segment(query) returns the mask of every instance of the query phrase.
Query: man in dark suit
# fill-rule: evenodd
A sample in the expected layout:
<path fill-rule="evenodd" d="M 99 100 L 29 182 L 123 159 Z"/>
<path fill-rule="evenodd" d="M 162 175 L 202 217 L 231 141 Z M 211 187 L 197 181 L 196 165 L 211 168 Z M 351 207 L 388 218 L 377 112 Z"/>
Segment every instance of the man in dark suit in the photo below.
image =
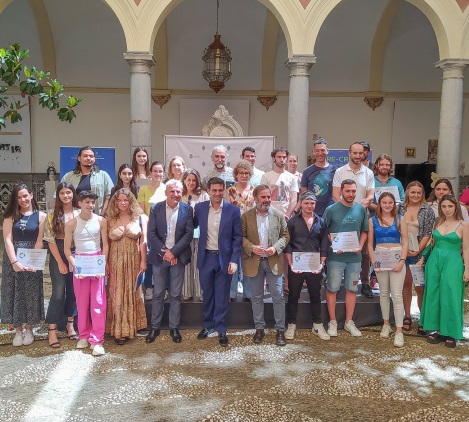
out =
<path fill-rule="evenodd" d="M 210 200 L 195 205 L 194 226 L 200 228 L 200 234 L 198 248 L 197 266 L 199 270 L 201 287 L 203 291 L 203 328 L 199 334 L 197 339 L 205 339 L 208 335 L 216 330 L 219 335 L 219 342 L 222 347 L 228 345 L 226 318 L 229 304 L 231 277 L 238 269 L 242 244 L 241 219 L 240 211 L 238 207 L 223 201 L 224 191 L 224 181 L 216 176 L 208 180 L 207 187 Z"/>
<path fill-rule="evenodd" d="M 180 318 L 181 299 L 185 267 L 191 260 L 191 249 L 190 245 L 193 238 L 193 211 L 190 205 L 181 202 L 182 192 L 182 182 L 173 179 L 166 182 L 166 201 L 152 205 L 148 225 L 148 244 L 150 248 L 148 256 L 148 263 L 153 265 L 153 277 L 154 289 L 152 305 L 151 330 L 146 338 L 146 342 L 151 343 L 159 335 L 164 306 L 164 297 L 167 285 L 169 279 L 170 302 L 169 321 L 170 335 L 175 343 L 180 343 L 182 339 L 178 329 Z"/>

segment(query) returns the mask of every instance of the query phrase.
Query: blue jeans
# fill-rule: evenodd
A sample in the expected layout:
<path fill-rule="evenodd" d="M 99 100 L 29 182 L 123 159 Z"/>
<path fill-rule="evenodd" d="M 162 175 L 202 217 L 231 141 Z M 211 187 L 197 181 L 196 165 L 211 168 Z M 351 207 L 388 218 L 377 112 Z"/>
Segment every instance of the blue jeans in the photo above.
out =
<path fill-rule="evenodd" d="M 243 276 L 248 279 L 251 284 L 252 294 L 252 306 L 254 323 L 256 329 L 265 329 L 264 308 L 264 303 L 263 299 L 264 295 L 264 279 L 266 279 L 270 293 L 272 297 L 275 323 L 275 330 L 285 330 L 285 300 L 283 294 L 283 289 L 282 274 L 278 275 L 273 274 L 269 265 L 268 259 L 261 259 L 260 261 L 257 276 L 251 277 Z"/>
<path fill-rule="evenodd" d="M 350 291 L 356 293 L 358 289 L 357 287 L 358 281 L 360 275 L 361 267 L 361 262 L 357 262 L 347 263 L 336 261 L 328 261 L 328 279 L 327 290 L 331 292 L 338 292 L 342 281 L 342 277 L 344 277 L 345 288 Z"/>

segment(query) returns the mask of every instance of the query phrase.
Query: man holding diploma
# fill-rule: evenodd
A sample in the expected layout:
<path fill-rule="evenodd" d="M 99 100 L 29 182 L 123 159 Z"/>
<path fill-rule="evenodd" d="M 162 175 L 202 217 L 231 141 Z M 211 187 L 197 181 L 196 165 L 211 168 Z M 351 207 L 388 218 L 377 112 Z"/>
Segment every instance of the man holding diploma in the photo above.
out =
<path fill-rule="evenodd" d="M 346 292 L 345 302 L 346 312 L 344 329 L 357 338 L 362 335 L 355 325 L 353 319 L 358 281 L 361 269 L 361 252 L 367 240 L 368 220 L 366 209 L 355 201 L 357 190 L 356 182 L 350 179 L 346 179 L 341 182 L 340 190 L 341 200 L 326 209 L 323 217 L 330 233 L 335 233 L 340 237 L 342 233 L 355 233 L 358 238 L 358 244 L 355 250 L 345 252 L 330 247 L 328 255 L 328 279 L 326 295 L 326 299 L 330 320 L 328 330 L 328 334 L 333 337 L 337 336 L 336 303 L 336 295 L 340 288 L 341 282 L 344 276 Z"/>
<path fill-rule="evenodd" d="M 75 218 L 67 222 L 65 226 L 64 253 L 73 269 L 73 282 L 78 314 L 78 320 L 79 340 L 76 347 L 80 349 L 86 348 L 89 343 L 94 356 L 102 355 L 106 352 L 103 348 L 106 317 L 106 307 L 105 274 L 83 275 L 83 273 L 89 274 L 90 270 L 85 271 L 77 271 L 75 257 L 71 252 L 72 239 L 75 246 L 75 255 L 98 256 L 105 261 L 108 253 L 108 241 L 106 220 L 94 213 L 97 195 L 90 191 L 84 190 L 78 196 L 78 204 L 80 208 L 80 214 Z"/>
<path fill-rule="evenodd" d="M 323 219 L 315 214 L 316 196 L 310 191 L 305 191 L 300 196 L 300 212 L 289 220 L 287 224 L 290 240 L 284 252 L 288 265 L 288 280 L 289 292 L 287 308 L 288 327 L 285 334 L 287 340 L 294 339 L 296 327 L 296 319 L 298 308 L 298 302 L 303 284 L 307 283 L 310 300 L 313 325 L 312 332 L 323 340 L 329 340 L 330 336 L 326 332 L 322 323 L 320 293 L 324 266 L 328 251 L 329 243 L 326 224 Z M 298 270 L 295 264 L 302 258 L 312 257 L 307 261 L 317 264 Z"/>

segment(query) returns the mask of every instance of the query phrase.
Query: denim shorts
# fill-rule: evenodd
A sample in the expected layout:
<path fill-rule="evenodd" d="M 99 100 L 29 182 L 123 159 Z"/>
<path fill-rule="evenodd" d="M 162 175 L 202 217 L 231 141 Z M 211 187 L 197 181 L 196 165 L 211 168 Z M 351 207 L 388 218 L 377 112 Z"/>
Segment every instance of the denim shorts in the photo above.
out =
<path fill-rule="evenodd" d="M 328 275 L 327 290 L 331 292 L 335 292 L 339 291 L 341 284 L 343 275 L 344 277 L 344 283 L 346 289 L 352 292 L 357 292 L 358 288 L 357 286 L 361 269 L 361 262 L 346 263 L 337 261 L 328 261 Z M 354 281 L 357 284 L 353 284 Z"/>
<path fill-rule="evenodd" d="M 419 259 L 419 257 L 418 255 L 416 256 L 411 256 L 406 258 L 406 263 L 405 261 L 406 266 L 418 264 L 417 263 Z"/>

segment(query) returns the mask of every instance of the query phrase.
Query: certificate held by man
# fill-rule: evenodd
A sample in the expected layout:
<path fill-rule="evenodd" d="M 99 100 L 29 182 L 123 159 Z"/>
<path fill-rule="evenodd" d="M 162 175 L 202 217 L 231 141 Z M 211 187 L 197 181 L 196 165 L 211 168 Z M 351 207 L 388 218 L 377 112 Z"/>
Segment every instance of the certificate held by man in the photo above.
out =
<path fill-rule="evenodd" d="M 33 269 L 36 271 L 43 271 L 45 267 L 46 258 L 47 254 L 47 249 L 37 249 L 17 248 L 17 258 L 18 262 L 22 264 L 24 267 Z"/>
<path fill-rule="evenodd" d="M 336 252 L 340 251 L 343 252 L 353 252 L 361 250 L 359 243 L 359 239 L 356 231 L 350 231 L 352 232 L 347 232 L 331 233 L 331 238 L 333 251 Z"/>
<path fill-rule="evenodd" d="M 106 263 L 105 256 L 101 255 L 76 255 L 75 258 L 75 272 L 74 270 L 76 276 L 91 277 L 100 276 L 104 276 L 105 274 Z"/>
<path fill-rule="evenodd" d="M 292 252 L 292 267 L 293 271 L 308 272 L 316 272 L 321 269 L 320 254 L 319 252 Z"/>

